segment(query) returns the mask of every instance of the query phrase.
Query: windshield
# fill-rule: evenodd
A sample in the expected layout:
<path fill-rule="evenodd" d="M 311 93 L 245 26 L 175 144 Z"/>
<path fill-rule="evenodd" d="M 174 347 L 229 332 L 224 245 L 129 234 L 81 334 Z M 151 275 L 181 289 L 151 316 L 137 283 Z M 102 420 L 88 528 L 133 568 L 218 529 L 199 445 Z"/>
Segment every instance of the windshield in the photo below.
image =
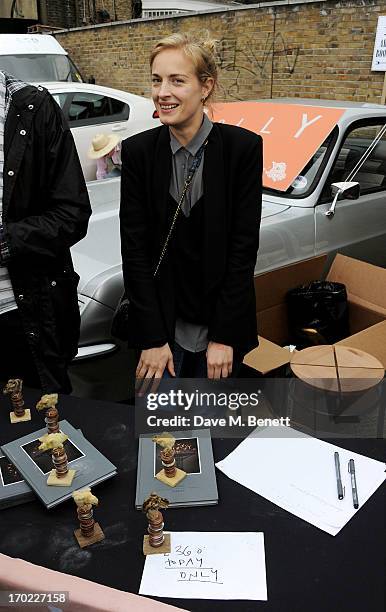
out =
<path fill-rule="evenodd" d="M 30 83 L 34 82 L 55 81 L 73 81 L 82 82 L 82 78 L 76 67 L 67 55 L 56 55 L 25 54 L 21 55 L 16 55 L 0 56 L 0 69 L 4 70 L 11 75 L 19 79 Z"/>
<path fill-rule="evenodd" d="M 294 180 L 290 186 L 285 192 L 269 188 L 263 187 L 263 192 L 276 194 L 280 196 L 303 197 L 308 196 L 315 187 L 317 182 L 315 179 L 319 176 L 320 172 L 325 166 L 331 153 L 337 134 L 337 128 L 334 129 L 319 147 L 304 168 Z"/>

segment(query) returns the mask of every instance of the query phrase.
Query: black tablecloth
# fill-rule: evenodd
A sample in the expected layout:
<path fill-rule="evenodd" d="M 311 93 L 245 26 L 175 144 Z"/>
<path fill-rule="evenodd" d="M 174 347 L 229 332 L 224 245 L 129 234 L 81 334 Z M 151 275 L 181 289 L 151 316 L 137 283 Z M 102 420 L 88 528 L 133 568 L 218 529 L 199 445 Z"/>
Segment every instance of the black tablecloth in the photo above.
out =
<path fill-rule="evenodd" d="M 268 602 L 161 599 L 187 610 L 241 612 L 264 610 L 275 612 L 384 612 L 385 546 L 385 486 L 380 488 L 337 536 L 333 537 L 299 519 L 231 480 L 217 470 L 219 505 L 214 507 L 171 509 L 165 511 L 166 530 L 174 531 L 255 531 L 264 533 L 268 592 Z M 134 509 L 137 455 L 137 441 L 133 435 L 134 411 L 130 406 L 61 396 L 59 405 L 60 415 L 82 430 L 85 436 L 118 467 L 118 476 L 93 488 L 101 503 L 95 510 L 95 517 L 102 527 L 107 539 L 81 551 L 72 534 L 78 524 L 74 503 L 71 499 L 49 512 L 37 501 L 0 511 L 0 552 L 53 569 L 85 578 L 122 590 L 138 593 L 144 562 L 142 542 L 147 523 L 144 515 Z M 8 420 L 8 399 L 0 398 L 0 444 L 5 443 L 40 428 L 44 422 L 33 408 L 33 422 L 11 425 Z M 336 441 L 338 445 L 384 461 L 384 440 L 357 440 Z M 215 461 L 223 459 L 241 440 L 213 440 Z M 38 398 L 36 393 L 27 391 L 25 396 L 32 408 Z"/>

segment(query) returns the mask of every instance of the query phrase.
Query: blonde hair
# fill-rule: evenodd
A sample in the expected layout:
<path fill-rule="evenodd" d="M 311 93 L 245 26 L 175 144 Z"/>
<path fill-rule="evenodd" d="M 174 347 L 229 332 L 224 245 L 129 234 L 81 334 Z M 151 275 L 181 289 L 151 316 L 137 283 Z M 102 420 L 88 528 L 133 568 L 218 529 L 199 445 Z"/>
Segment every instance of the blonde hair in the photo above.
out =
<path fill-rule="evenodd" d="M 150 68 L 158 54 L 167 49 L 181 49 L 192 61 L 194 65 L 196 74 L 199 80 L 204 83 L 207 78 L 212 78 L 214 83 L 211 91 L 207 97 L 205 103 L 213 96 L 218 83 L 218 74 L 215 56 L 216 41 L 210 38 L 208 32 L 201 38 L 197 38 L 187 33 L 175 33 L 163 38 L 155 44 L 150 54 Z"/>

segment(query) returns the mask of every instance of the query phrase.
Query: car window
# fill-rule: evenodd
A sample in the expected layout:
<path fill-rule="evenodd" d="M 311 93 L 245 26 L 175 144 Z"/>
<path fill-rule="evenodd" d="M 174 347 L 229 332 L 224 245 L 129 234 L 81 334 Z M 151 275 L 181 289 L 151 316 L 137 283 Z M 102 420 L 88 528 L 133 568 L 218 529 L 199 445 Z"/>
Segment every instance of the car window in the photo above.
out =
<path fill-rule="evenodd" d="M 384 125 L 384 121 L 377 123 L 373 123 L 362 124 L 349 130 L 346 134 L 340 149 L 337 155 L 326 182 L 325 188 L 322 195 L 322 199 L 328 199 L 331 195 L 331 184 L 335 182 L 339 182 L 350 180 L 359 182 L 360 186 L 360 193 L 363 194 L 386 190 L 386 133 L 381 136 L 379 140 L 375 145 L 370 147 Z M 367 152 L 363 164 L 358 164 L 362 157 Z M 356 170 L 357 165 L 361 166 Z"/>
<path fill-rule="evenodd" d="M 33 53 L 35 54 L 20 54 L 16 55 L 0 56 L 0 69 L 4 70 L 16 77 L 29 83 L 47 81 L 51 82 L 56 81 L 82 81 L 81 76 L 67 55 L 50 55 Z"/>
<path fill-rule="evenodd" d="M 71 59 L 69 57 L 70 71 L 70 77 L 72 77 L 67 79 L 67 80 L 77 82 L 83 82 L 83 79 L 77 67 Z"/>
<path fill-rule="evenodd" d="M 56 102 L 60 107 L 63 110 L 67 97 L 68 97 L 67 94 L 63 93 L 51 93 L 52 96 Z"/>
<path fill-rule="evenodd" d="M 276 194 L 282 197 L 300 198 L 307 197 L 314 190 L 330 156 L 332 150 L 337 138 L 338 131 L 336 126 L 316 151 L 306 165 L 285 192 L 270 188 L 264 187 L 262 191 Z"/>
<path fill-rule="evenodd" d="M 328 148 L 328 143 L 332 136 L 330 135 L 321 145 L 301 172 L 294 180 L 291 185 L 287 190 L 287 193 L 294 195 L 302 195 L 309 191 L 309 187 L 313 182 L 322 163 L 325 156 L 326 156 Z"/>
<path fill-rule="evenodd" d="M 68 119 L 71 127 L 86 125 L 94 125 L 127 120 L 129 116 L 129 106 L 125 103 L 117 99 L 108 97 L 97 93 L 74 93 L 71 103 L 68 110 Z"/>

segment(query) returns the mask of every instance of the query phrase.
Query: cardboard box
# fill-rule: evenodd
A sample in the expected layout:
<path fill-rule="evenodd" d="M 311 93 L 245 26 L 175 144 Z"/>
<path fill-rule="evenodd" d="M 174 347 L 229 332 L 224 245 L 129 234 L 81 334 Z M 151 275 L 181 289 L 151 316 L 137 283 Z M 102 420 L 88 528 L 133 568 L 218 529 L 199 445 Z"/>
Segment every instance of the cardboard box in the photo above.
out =
<path fill-rule="evenodd" d="M 282 347 L 288 344 L 289 338 L 286 299 L 287 291 L 302 284 L 323 278 L 328 255 L 322 255 L 265 273 L 255 278 L 256 302 L 260 345 L 245 356 L 244 363 L 262 374 L 267 374 L 290 361 L 291 353 Z M 336 344 L 360 349 L 373 355 L 386 367 L 386 270 L 364 262 L 338 254 L 335 258 L 326 276 L 326 280 L 344 283 L 347 291 L 349 306 L 349 322 L 351 335 Z"/>

